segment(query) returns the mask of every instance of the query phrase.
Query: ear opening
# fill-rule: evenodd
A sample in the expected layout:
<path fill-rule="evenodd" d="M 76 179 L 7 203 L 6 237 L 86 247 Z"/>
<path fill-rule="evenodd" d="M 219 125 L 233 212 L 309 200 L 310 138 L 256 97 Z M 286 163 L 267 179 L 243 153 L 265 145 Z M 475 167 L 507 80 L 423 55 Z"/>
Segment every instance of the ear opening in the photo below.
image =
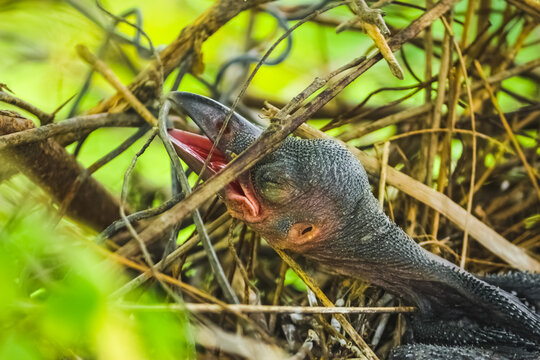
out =
<path fill-rule="evenodd" d="M 313 230 L 313 226 L 310 225 L 306 227 L 305 226 L 304 230 L 302 230 L 301 234 L 304 235 L 308 233 Z"/>
<path fill-rule="evenodd" d="M 293 225 L 289 232 L 288 240 L 293 244 L 299 245 L 306 244 L 312 241 L 319 235 L 320 231 L 319 227 L 312 223 L 305 222 L 301 222 Z"/>

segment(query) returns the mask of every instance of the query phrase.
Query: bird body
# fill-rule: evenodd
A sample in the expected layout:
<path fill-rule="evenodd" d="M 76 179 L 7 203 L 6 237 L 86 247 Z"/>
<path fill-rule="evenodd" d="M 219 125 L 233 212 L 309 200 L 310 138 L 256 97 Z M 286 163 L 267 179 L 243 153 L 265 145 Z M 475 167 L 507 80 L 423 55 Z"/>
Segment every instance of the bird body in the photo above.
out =
<path fill-rule="evenodd" d="M 362 278 L 382 287 L 416 305 L 420 311 L 410 321 L 415 344 L 399 347 L 392 355 L 394 359 L 481 359 L 489 348 L 489 359 L 529 359 L 540 355 L 540 316 L 512 294 L 495 285 L 505 283 L 501 278 L 488 278 L 484 281 L 420 247 L 400 228 L 387 217 L 372 194 L 366 173 L 360 162 L 345 147 L 331 140 L 314 139 L 308 140 L 289 137 L 274 151 L 224 189 L 222 197 L 232 215 L 248 224 L 274 247 L 291 250 L 323 264 L 342 274 Z M 176 92 L 170 98 L 176 106 L 192 118 L 204 133 L 204 137 L 173 129 L 169 134 L 180 156 L 196 171 L 200 169 L 230 109 L 210 99 L 190 93 Z M 236 154 L 242 153 L 263 131 L 234 112 L 217 146 L 217 152 L 210 162 L 210 172 L 217 172 Z M 520 290 L 531 294 L 531 286 L 540 286 L 540 278 L 535 274 L 517 274 L 513 279 L 527 278 Z"/>

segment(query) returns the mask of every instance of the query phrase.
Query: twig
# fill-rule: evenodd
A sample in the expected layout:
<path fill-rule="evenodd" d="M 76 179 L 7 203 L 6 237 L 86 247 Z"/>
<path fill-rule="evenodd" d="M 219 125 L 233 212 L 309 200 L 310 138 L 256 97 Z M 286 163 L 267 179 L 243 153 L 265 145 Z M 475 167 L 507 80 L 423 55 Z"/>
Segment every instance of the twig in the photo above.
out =
<path fill-rule="evenodd" d="M 191 249 L 200 242 L 199 235 L 195 235 L 184 243 L 170 254 L 167 258 L 162 260 L 156 264 L 156 267 L 160 269 L 165 269 L 171 265 L 176 260 L 187 253 Z M 150 272 L 146 272 L 131 280 L 112 294 L 112 298 L 121 297 L 143 284 L 150 279 L 152 274 Z M 211 234 L 212 233 L 230 220 L 230 216 L 226 213 L 207 226 L 207 232 Z"/>
<path fill-rule="evenodd" d="M 390 33 L 381 15 L 383 13 L 379 10 L 369 8 L 365 2 L 365 0 L 354 0 L 353 2 L 356 6 L 356 10 L 358 18 L 362 26 L 368 35 L 373 41 L 387 63 L 393 75 L 402 81 L 404 77 L 403 71 L 386 41 L 384 35 L 389 35 Z"/>
<path fill-rule="evenodd" d="M 16 146 L 25 145 L 30 143 L 42 141 L 55 136 L 70 133 L 82 133 L 105 127 L 137 127 L 144 124 L 138 115 L 125 113 L 113 114 L 106 113 L 99 114 L 80 116 L 62 121 L 57 123 L 46 125 L 40 127 L 28 129 L 0 136 L 0 151 Z"/>
<path fill-rule="evenodd" d="M 539 4 L 533 0 L 509 0 L 507 1 L 522 10 L 532 17 L 537 21 L 539 21 L 540 19 L 540 4 Z"/>
<path fill-rule="evenodd" d="M 488 135 L 478 132 L 473 132 L 472 130 L 462 129 L 452 129 L 440 128 L 438 129 L 424 129 L 411 131 L 397 135 L 395 135 L 388 139 L 388 141 L 392 141 L 405 138 L 414 135 L 429 133 L 447 132 L 451 132 L 470 135 L 474 138 L 481 138 L 486 140 L 491 143 L 495 144 L 503 150 L 514 155 L 514 151 L 510 147 L 503 143 Z"/>
<path fill-rule="evenodd" d="M 226 307 L 214 304 L 185 303 L 181 305 L 177 304 L 148 305 L 121 303 L 114 305 L 123 309 L 130 310 L 155 312 L 172 311 L 188 311 L 202 313 L 214 313 L 231 312 L 254 313 L 277 314 L 289 314 L 293 313 L 300 314 L 351 314 L 408 313 L 415 312 L 416 308 L 411 306 L 393 307 L 335 307 L 315 306 L 311 307 L 301 306 L 280 306 L 239 304 L 233 305 L 230 304 Z"/>
<path fill-rule="evenodd" d="M 229 302 L 237 304 L 239 303 L 238 299 L 227 280 L 226 276 L 214 250 L 211 243 L 202 218 L 198 209 L 194 209 L 191 213 L 202 243 L 207 255 L 212 270 L 221 289 Z M 161 139 L 170 158 L 177 177 L 177 181 L 181 184 L 184 196 L 188 196 L 191 192 L 191 187 L 185 174 L 179 159 L 168 137 L 166 130 L 166 121 L 171 105 L 170 100 L 165 100 L 159 115 L 159 134 Z"/>
<path fill-rule="evenodd" d="M 122 96 L 147 123 L 154 127 L 157 126 L 157 120 L 150 112 L 135 96 L 126 86 L 124 86 L 120 80 L 105 63 L 90 52 L 87 47 L 79 43 L 76 47 L 77 52 L 82 59 L 93 67 L 96 71 L 102 75 L 104 79 L 112 85 Z"/>
<path fill-rule="evenodd" d="M 450 35 L 446 29 L 444 35 L 441 59 L 440 67 L 437 81 L 438 85 L 435 103 L 430 119 L 431 120 L 430 127 L 434 129 L 439 129 L 441 126 L 441 122 L 443 107 L 446 97 L 446 88 L 449 75 L 452 53 L 450 45 Z M 432 176 L 435 158 L 438 151 L 439 144 L 439 140 L 435 133 L 432 133 L 430 137 L 427 157 L 426 180 L 426 185 L 431 186 L 433 182 L 433 176 Z M 434 238 L 437 238 L 439 230 L 440 213 L 435 212 L 432 221 L 431 228 L 431 232 Z M 444 188 L 443 181 L 438 181 L 437 190 L 442 193 Z M 443 171 L 438 172 L 440 176 L 439 180 L 443 177 Z M 427 211 L 424 215 L 424 220 L 426 219 Z"/>
<path fill-rule="evenodd" d="M 386 141 L 383 146 L 383 154 L 381 162 L 381 172 L 379 184 L 379 189 L 378 196 L 379 204 L 383 209 L 385 191 L 386 185 L 386 170 L 388 163 L 390 145 L 390 141 Z"/>
<path fill-rule="evenodd" d="M 249 295 L 248 288 L 250 288 L 256 292 L 258 291 L 254 285 L 249 281 L 249 276 L 244 265 L 243 264 L 234 246 L 232 235 L 234 229 L 238 223 L 233 219 L 227 239 L 227 243 L 229 251 L 232 256 L 234 261 L 232 266 L 237 266 L 239 270 L 245 285 L 244 302 L 249 302 Z"/>
<path fill-rule="evenodd" d="M 335 306 L 326 296 L 314 282 L 300 267 L 290 256 L 283 251 L 278 249 L 275 249 L 280 256 L 295 272 L 302 280 L 315 294 L 325 307 L 331 308 Z M 342 314 L 336 313 L 334 316 L 356 344 L 367 358 L 370 360 L 377 360 L 378 358 L 369 347 L 366 343 L 349 322 Z"/>
<path fill-rule="evenodd" d="M 278 281 L 272 302 L 273 306 L 277 306 L 279 302 L 280 297 L 284 287 L 285 276 L 288 269 L 288 266 L 286 262 L 282 261 L 281 264 Z M 268 323 L 269 332 L 273 333 L 275 326 L 276 322 L 276 318 L 275 313 L 274 315 L 270 315 Z"/>
<path fill-rule="evenodd" d="M 131 222 L 134 222 L 156 216 L 160 214 L 169 209 L 179 202 L 184 198 L 184 194 L 179 194 L 164 202 L 158 206 L 153 208 L 147 209 L 131 214 L 127 215 L 127 219 Z M 115 233 L 126 226 L 126 224 L 123 219 L 119 219 L 106 228 L 99 236 L 99 242 L 103 241 L 108 238 L 112 237 Z"/>
<path fill-rule="evenodd" d="M 497 111 L 499 115 L 501 121 L 505 129 L 515 148 L 518 155 L 524 166 L 531 181 L 537 193 L 538 198 L 540 199 L 540 190 L 534 171 L 528 162 L 522 150 L 520 145 L 512 131 L 510 126 L 499 105 L 492 88 L 486 80 L 484 73 L 480 64 L 476 59 L 475 62 L 475 66 L 480 76 L 484 82 L 484 85 L 490 96 L 491 100 Z"/>
<path fill-rule="evenodd" d="M 40 121 L 42 125 L 49 124 L 54 120 L 55 114 L 49 114 L 30 104 L 25 101 L 3 91 L 2 92 L 0 86 L 0 101 L 13 105 L 30 113 L 36 116 Z"/>
<path fill-rule="evenodd" d="M 466 262 L 468 249 L 469 221 L 472 211 L 472 207 L 475 184 L 476 176 L 476 163 L 477 159 L 476 154 L 477 150 L 476 133 L 476 126 L 474 104 L 473 98 L 465 63 L 461 49 L 454 36 L 452 30 L 446 20 L 442 17 L 442 21 L 446 29 L 449 33 L 451 37 L 458 56 L 460 67 L 465 79 L 465 85 L 467 90 L 467 94 L 469 102 L 469 110 L 471 122 L 472 135 L 472 161 L 470 182 L 467 205 L 467 215 L 465 223 L 462 251 L 460 262 L 460 267 L 464 269 Z M 466 33 L 464 33 L 464 40 L 466 37 Z M 465 32 L 468 27 L 465 25 Z M 473 11 L 471 10 L 467 13 L 469 14 Z"/>
<path fill-rule="evenodd" d="M 346 142 L 362 136 L 384 127 L 397 124 L 407 120 L 414 119 L 427 113 L 432 109 L 432 105 L 429 103 L 404 110 L 397 113 L 386 116 L 363 126 L 358 126 L 351 130 L 343 133 L 339 136 L 340 139 Z"/>

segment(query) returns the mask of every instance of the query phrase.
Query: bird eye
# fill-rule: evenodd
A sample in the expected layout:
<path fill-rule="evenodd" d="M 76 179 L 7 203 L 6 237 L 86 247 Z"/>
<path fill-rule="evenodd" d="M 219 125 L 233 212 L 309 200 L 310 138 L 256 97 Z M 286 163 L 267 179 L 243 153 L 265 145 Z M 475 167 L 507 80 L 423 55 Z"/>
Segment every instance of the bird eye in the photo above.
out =
<path fill-rule="evenodd" d="M 281 184 L 276 183 L 271 181 L 268 181 L 261 184 L 260 189 L 263 196 L 268 200 L 275 203 L 280 203 L 286 201 L 288 198 L 288 193 L 286 187 Z"/>
<path fill-rule="evenodd" d="M 255 184 L 258 191 L 262 198 L 272 203 L 281 204 L 291 200 L 293 196 L 292 187 L 287 179 L 287 175 L 282 172 L 278 171 L 274 168 L 261 170 L 255 173 Z"/>

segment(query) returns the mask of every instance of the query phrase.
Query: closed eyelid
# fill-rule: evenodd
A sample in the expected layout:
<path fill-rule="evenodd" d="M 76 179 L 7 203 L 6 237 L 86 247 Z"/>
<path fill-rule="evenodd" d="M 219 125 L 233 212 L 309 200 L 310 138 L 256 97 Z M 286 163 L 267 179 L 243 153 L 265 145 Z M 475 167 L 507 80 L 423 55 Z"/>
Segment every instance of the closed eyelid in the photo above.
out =
<path fill-rule="evenodd" d="M 276 173 L 268 171 L 261 174 L 261 178 L 265 181 L 280 184 L 287 180 L 285 176 L 281 175 L 278 176 Z"/>

